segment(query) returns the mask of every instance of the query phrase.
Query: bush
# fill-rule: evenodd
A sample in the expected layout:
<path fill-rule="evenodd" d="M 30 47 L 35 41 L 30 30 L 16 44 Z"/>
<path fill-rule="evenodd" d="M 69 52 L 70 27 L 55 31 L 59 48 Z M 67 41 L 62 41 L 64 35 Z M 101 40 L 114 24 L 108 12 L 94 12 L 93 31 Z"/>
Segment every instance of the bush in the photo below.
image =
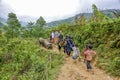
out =
<path fill-rule="evenodd" d="M 1 71 L 0 76 L 1 74 L 0 79 L 1 80 L 8 80 L 8 79 L 12 80 L 14 78 L 24 80 L 34 80 L 32 79 L 36 80 L 40 79 L 43 75 L 43 74 L 45 71 L 46 67 L 46 63 L 48 54 L 50 54 L 50 52 L 40 48 L 39 45 L 36 45 L 36 40 L 32 39 L 14 38 L 15 39 L 11 39 L 3 48 L 0 48 L 0 61 L 3 61 L 1 62 L 0 63 L 0 73 Z M 48 68 L 48 72 L 53 70 L 54 71 L 54 69 L 60 70 L 58 68 L 62 63 L 62 58 L 63 56 L 59 54 L 54 54 L 53 52 L 52 57 L 52 64 L 53 68 L 49 69 Z M 54 74 L 58 73 L 59 72 L 53 72 L 55 73 L 51 73 Z M 51 75 L 50 77 L 52 77 Z"/>

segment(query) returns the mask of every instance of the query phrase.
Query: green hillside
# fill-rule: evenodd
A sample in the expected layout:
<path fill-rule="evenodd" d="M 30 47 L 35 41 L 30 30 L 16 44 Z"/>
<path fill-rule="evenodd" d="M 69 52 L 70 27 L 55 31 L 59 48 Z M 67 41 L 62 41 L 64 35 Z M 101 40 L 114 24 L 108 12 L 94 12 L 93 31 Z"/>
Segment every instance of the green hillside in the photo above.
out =
<path fill-rule="evenodd" d="M 64 36 L 64 39 L 66 35 L 71 35 L 75 43 L 79 46 L 81 52 L 81 56 L 82 58 L 82 53 L 84 49 L 85 45 L 89 43 L 92 44 L 94 49 L 97 53 L 96 66 L 102 69 L 107 72 L 113 76 L 118 77 L 120 77 L 120 16 L 118 13 L 114 12 L 114 14 L 118 17 L 114 18 L 111 18 L 105 15 L 103 12 L 99 11 L 95 5 L 93 5 L 93 14 L 88 21 L 84 15 L 80 16 L 79 16 L 74 20 L 75 22 L 70 24 L 68 23 L 61 24 L 55 27 L 45 30 L 46 22 L 42 16 L 37 20 L 35 24 L 33 22 L 29 22 L 27 26 L 28 27 L 23 27 L 17 17 L 15 13 L 9 13 L 6 25 L 0 27 L 0 80 L 56 80 L 56 77 L 57 78 L 61 68 L 60 67 L 63 63 L 64 58 L 62 54 L 58 54 L 61 52 L 56 52 L 53 50 L 49 50 L 44 48 L 39 45 L 38 40 L 41 37 L 48 39 L 49 39 L 51 31 L 62 31 L 62 32 Z M 78 70 L 80 69 L 75 69 Z"/>
<path fill-rule="evenodd" d="M 54 52 L 47 51 L 41 48 L 40 47 L 36 42 L 37 42 L 36 39 L 30 39 L 32 38 L 27 39 L 23 39 L 17 38 L 11 39 L 8 43 L 5 38 L 5 37 L 2 39 L 0 38 L 0 70 L 0 80 L 15 80 L 19 79 L 20 80 L 36 80 L 41 79 L 46 80 L 46 78 L 49 78 L 49 80 L 54 80 L 56 77 L 59 71 L 59 68 L 62 63 L 62 58 L 63 56 Z M 50 56 L 50 54 L 52 58 L 52 62 L 49 62 Z M 46 75 L 50 74 L 49 75 L 49 76 Z M 45 71 L 48 70 L 47 72 Z"/>
<path fill-rule="evenodd" d="M 66 24 L 60 25 L 48 31 L 56 31 L 56 30 L 60 31 L 64 34 L 64 38 L 67 35 L 71 35 L 73 38 L 76 44 L 78 44 L 81 51 L 84 49 L 85 45 L 89 43 L 93 45 L 94 49 L 97 52 L 98 58 L 96 66 L 97 66 L 103 69 L 107 72 L 111 74 L 116 76 L 120 76 L 120 45 L 120 18 L 113 19 L 106 17 L 108 16 L 103 16 L 103 14 L 96 10 L 93 17 L 90 18 L 92 19 L 86 22 L 84 18 L 85 17 L 80 18 L 76 24 L 77 25 L 72 25 Z"/>
<path fill-rule="evenodd" d="M 46 35 L 43 35 L 42 34 L 46 31 L 42 28 L 45 24 L 45 22 L 43 18 L 41 16 L 38 20 L 37 24 L 33 26 L 30 22 L 28 27 L 22 27 L 16 16 L 17 15 L 13 13 L 9 13 L 6 25 L 1 27 L 0 28 L 0 80 L 47 80 L 47 79 L 51 80 L 55 80 L 59 72 L 61 64 L 63 63 L 63 55 L 43 48 L 39 45 L 38 38 Z M 41 34 L 42 36 L 40 36 Z M 2 32 L 3 31 L 5 32 Z"/>

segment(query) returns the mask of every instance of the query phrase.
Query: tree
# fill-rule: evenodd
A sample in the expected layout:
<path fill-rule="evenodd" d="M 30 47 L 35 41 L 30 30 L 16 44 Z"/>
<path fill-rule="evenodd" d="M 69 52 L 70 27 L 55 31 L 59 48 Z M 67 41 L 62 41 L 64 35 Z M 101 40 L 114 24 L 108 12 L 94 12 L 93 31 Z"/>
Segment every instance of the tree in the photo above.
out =
<path fill-rule="evenodd" d="M 33 34 L 37 37 L 42 37 L 43 36 L 44 38 L 44 31 L 45 33 L 44 27 L 46 24 L 46 22 L 42 16 L 40 16 L 40 18 L 36 21 L 36 25 L 33 30 L 33 32 L 36 34 Z"/>
<path fill-rule="evenodd" d="M 86 21 L 84 14 L 82 14 L 79 20 L 79 23 L 78 24 L 82 26 L 85 25 Z"/>
<path fill-rule="evenodd" d="M 39 27 L 44 27 L 42 26 L 46 25 L 46 22 L 42 16 L 40 16 L 40 18 L 36 21 L 36 25 Z"/>
<path fill-rule="evenodd" d="M 99 11 L 96 5 L 94 3 L 92 6 L 93 11 L 93 15 L 91 19 L 93 20 L 91 21 L 95 21 L 100 22 L 104 19 L 104 15 L 102 11 Z"/>
<path fill-rule="evenodd" d="M 92 6 L 93 12 L 93 14 L 96 18 L 98 16 L 99 12 L 97 7 L 94 3 Z"/>
<path fill-rule="evenodd" d="M 75 24 L 78 25 L 78 16 L 76 14 L 75 19 Z"/>
<path fill-rule="evenodd" d="M 31 30 L 33 27 L 34 26 L 34 22 L 28 22 L 27 27 L 27 28 Z"/>
<path fill-rule="evenodd" d="M 7 26 L 6 35 L 10 37 L 10 38 L 17 37 L 20 35 L 20 31 L 21 25 L 17 18 L 16 14 L 12 13 L 9 13 L 8 16 L 7 22 Z"/>
<path fill-rule="evenodd" d="M 34 22 L 28 22 L 27 29 L 27 30 L 29 33 L 29 37 L 32 37 L 33 34 L 32 33 L 34 26 Z"/>

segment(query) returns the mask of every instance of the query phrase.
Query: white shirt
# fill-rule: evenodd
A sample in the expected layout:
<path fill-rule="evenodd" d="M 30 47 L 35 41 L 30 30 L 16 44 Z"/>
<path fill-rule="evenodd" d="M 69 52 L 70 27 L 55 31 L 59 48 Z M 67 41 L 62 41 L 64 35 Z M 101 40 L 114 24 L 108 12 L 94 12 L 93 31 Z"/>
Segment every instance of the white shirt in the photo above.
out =
<path fill-rule="evenodd" d="M 79 48 L 75 47 L 71 48 L 73 49 L 73 56 L 79 56 L 80 52 Z"/>
<path fill-rule="evenodd" d="M 53 39 L 54 37 L 54 33 L 52 31 L 51 35 Z"/>

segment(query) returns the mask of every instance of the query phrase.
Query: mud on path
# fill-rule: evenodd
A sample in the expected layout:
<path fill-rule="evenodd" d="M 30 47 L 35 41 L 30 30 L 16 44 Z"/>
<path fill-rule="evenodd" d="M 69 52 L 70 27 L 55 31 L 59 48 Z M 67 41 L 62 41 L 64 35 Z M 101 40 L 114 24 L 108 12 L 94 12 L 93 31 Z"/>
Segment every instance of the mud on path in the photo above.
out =
<path fill-rule="evenodd" d="M 55 80 L 120 80 L 120 79 L 114 79 L 107 74 L 102 70 L 101 70 L 94 66 L 92 66 L 93 68 L 93 72 L 89 72 L 86 70 L 86 66 L 84 62 L 81 60 L 82 61 L 77 61 L 77 63 L 74 63 L 71 57 L 67 57 L 69 58 L 65 58 L 65 60 L 64 64 L 61 69 L 61 71 L 57 79 Z M 93 73 L 94 71 L 94 75 Z"/>

